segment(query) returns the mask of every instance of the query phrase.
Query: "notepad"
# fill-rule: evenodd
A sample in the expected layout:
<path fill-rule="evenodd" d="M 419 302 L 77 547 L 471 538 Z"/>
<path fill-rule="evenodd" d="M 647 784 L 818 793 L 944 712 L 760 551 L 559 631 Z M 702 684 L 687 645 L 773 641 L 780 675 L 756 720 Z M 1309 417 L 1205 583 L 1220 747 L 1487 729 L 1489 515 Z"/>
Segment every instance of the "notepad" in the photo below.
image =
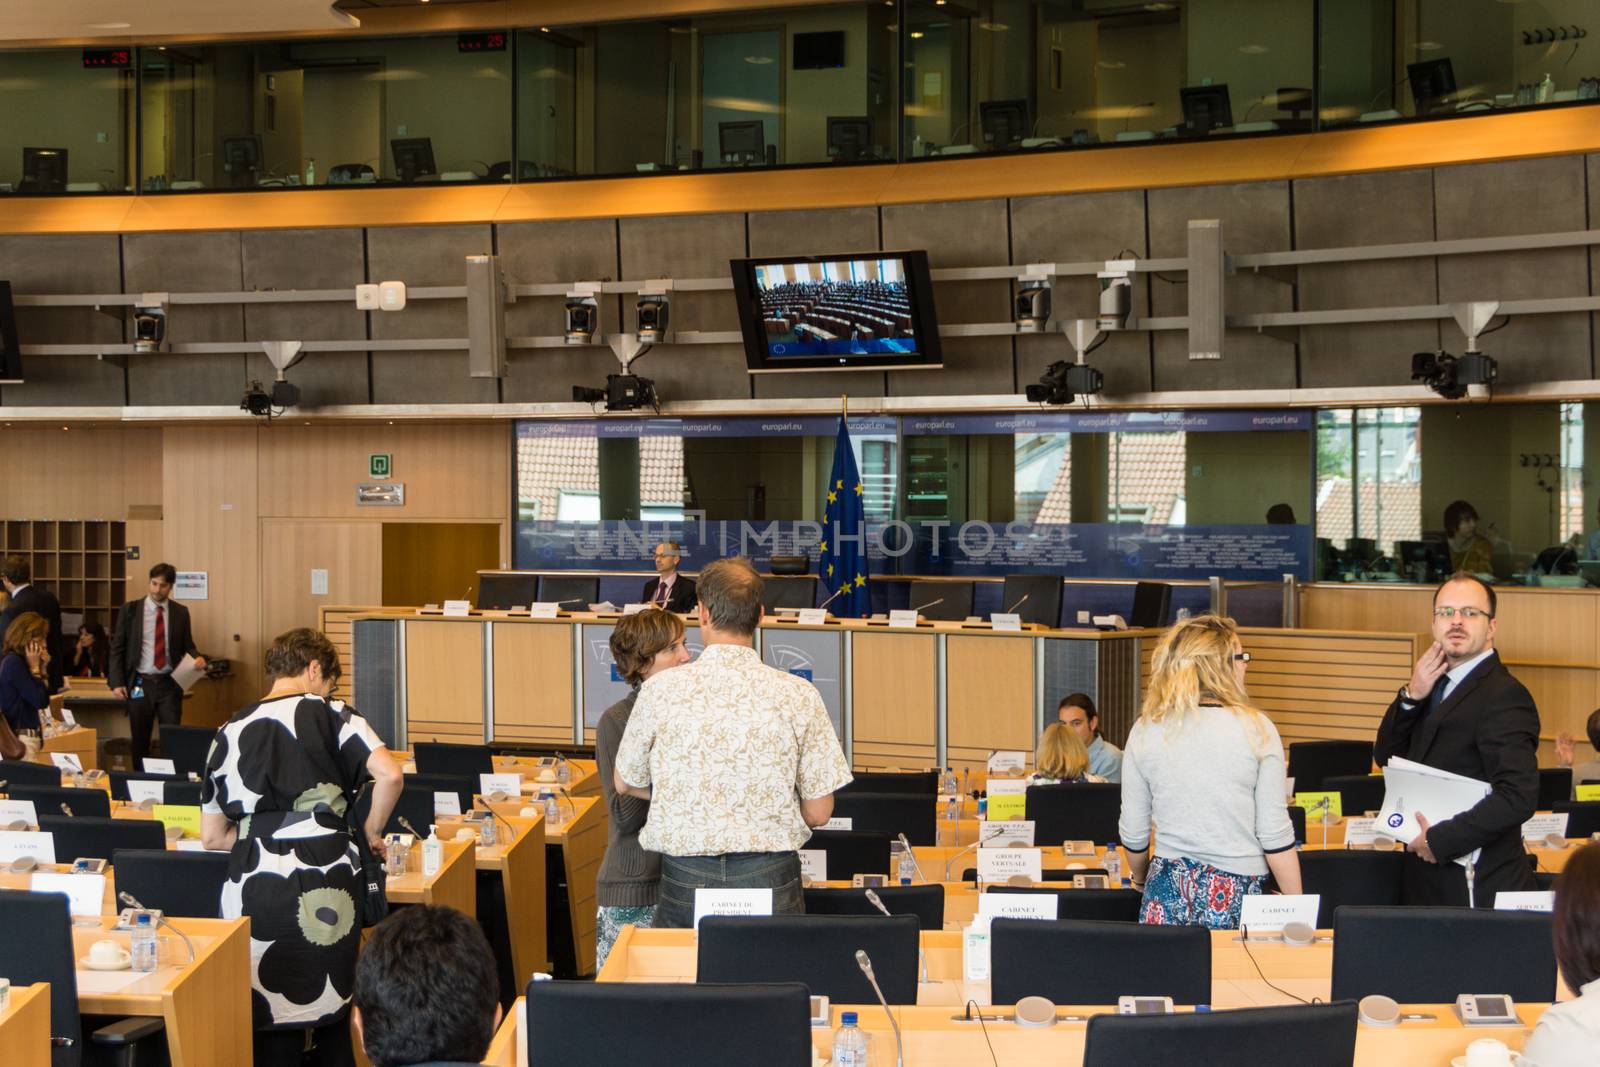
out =
<path fill-rule="evenodd" d="M 1411 842 L 1421 831 L 1414 814 L 1421 812 L 1432 825 L 1443 822 L 1473 807 L 1492 792 L 1489 783 L 1393 756 L 1384 768 L 1385 796 L 1378 818 L 1378 832 L 1402 842 Z M 1475 860 L 1479 849 L 1455 861 L 1464 865 L 1470 860 Z"/>

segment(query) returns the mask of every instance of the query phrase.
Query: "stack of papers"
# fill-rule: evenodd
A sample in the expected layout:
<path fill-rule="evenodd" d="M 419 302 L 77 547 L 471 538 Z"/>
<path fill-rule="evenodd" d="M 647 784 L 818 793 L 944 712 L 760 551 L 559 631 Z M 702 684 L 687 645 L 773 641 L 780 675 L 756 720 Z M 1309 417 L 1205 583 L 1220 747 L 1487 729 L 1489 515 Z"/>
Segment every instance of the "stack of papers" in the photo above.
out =
<path fill-rule="evenodd" d="M 1414 816 L 1419 812 L 1433 825 L 1443 822 L 1475 806 L 1493 791 L 1488 783 L 1398 757 L 1392 757 L 1384 768 L 1385 798 L 1377 822 L 1378 832 L 1407 844 L 1422 831 Z M 1460 858 L 1455 862 L 1465 865 L 1469 860 L 1475 862 L 1480 849 Z"/>

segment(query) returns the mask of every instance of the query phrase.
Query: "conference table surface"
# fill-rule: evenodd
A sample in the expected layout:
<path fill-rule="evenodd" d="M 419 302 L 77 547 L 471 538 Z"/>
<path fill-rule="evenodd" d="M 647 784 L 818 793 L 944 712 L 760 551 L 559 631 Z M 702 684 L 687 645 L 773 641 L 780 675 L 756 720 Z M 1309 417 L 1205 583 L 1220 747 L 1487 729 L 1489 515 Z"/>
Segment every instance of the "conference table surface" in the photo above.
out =
<path fill-rule="evenodd" d="M 563 784 L 570 797 L 600 796 L 597 761 L 586 759 L 567 759 L 570 766 L 569 778 L 566 783 L 559 783 L 557 769 L 542 765 L 539 757 L 496 754 L 491 757 L 495 773 L 515 773 L 523 776 L 523 792 L 536 795 L 539 789 Z M 404 749 L 392 751 L 394 758 L 401 762 L 404 773 L 417 773 L 414 753 Z"/>

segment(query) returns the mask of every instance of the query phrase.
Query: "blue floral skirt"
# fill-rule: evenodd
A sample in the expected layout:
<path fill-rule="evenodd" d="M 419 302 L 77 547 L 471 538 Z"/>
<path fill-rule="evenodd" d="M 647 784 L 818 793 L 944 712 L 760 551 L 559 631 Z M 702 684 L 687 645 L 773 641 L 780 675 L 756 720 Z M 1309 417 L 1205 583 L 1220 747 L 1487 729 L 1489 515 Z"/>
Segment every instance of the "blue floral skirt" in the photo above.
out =
<path fill-rule="evenodd" d="M 1142 902 L 1140 922 L 1150 924 L 1201 926 L 1214 929 L 1235 929 L 1239 927 L 1243 899 L 1246 895 L 1262 893 L 1267 876 L 1248 876 L 1232 873 L 1186 858 L 1171 859 L 1157 856 L 1150 861 Z"/>

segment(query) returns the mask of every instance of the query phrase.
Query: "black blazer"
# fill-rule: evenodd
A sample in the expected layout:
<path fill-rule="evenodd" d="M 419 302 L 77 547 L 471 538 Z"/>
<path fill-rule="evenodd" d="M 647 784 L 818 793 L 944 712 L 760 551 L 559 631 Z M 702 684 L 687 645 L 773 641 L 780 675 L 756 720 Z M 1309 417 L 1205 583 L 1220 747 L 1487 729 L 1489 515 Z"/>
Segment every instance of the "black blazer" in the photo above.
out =
<path fill-rule="evenodd" d="M 1479 907 L 1492 907 L 1495 892 L 1535 889 L 1535 882 L 1521 841 L 1520 826 L 1536 812 L 1539 787 L 1537 752 L 1540 722 L 1532 696 L 1504 667 L 1494 652 L 1452 689 L 1441 705 L 1432 708 L 1427 700 L 1409 708 L 1397 697 L 1387 710 L 1378 731 L 1373 755 L 1381 766 L 1394 755 L 1491 783 L 1492 793 L 1466 812 L 1429 828 L 1428 843 L 1440 862 L 1430 865 L 1408 854 L 1405 904 L 1466 904 L 1464 868 L 1449 861 L 1481 847 L 1483 852 L 1476 866 L 1476 901 Z"/>
<path fill-rule="evenodd" d="M 141 651 L 145 596 L 124 604 L 119 611 L 113 635 L 108 670 L 108 686 L 113 689 L 127 686 L 138 669 Z M 192 637 L 189 614 L 185 606 L 170 599 L 166 602 L 167 612 L 166 646 L 169 665 L 175 667 L 184 655 L 197 653 Z"/>
<path fill-rule="evenodd" d="M 676 613 L 686 613 L 694 610 L 698 602 L 695 582 L 680 572 L 676 577 L 668 597 L 667 610 Z M 645 603 L 653 603 L 660 581 L 659 577 L 651 579 L 644 584 L 641 600 Z"/>
<path fill-rule="evenodd" d="M 47 671 L 49 693 L 56 693 L 63 689 L 65 646 L 61 625 L 61 613 L 58 599 L 51 593 L 31 584 L 18 591 L 0 616 L 0 639 L 15 619 L 26 613 L 31 612 L 41 615 L 48 624 L 47 650 L 51 658 Z"/>

